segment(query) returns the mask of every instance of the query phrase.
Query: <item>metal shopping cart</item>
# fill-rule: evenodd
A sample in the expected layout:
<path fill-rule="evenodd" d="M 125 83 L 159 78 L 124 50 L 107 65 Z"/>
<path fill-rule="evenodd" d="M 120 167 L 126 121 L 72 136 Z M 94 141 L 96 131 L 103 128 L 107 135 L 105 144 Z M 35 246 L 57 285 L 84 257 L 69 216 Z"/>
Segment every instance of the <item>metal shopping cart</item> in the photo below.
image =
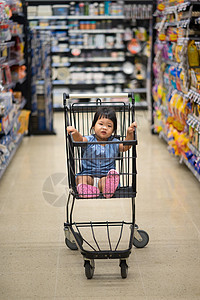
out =
<path fill-rule="evenodd" d="M 125 141 L 126 134 L 128 126 L 135 120 L 135 116 L 134 97 L 133 93 L 129 93 L 109 94 L 105 93 L 103 94 L 64 94 L 63 99 L 65 122 L 67 165 L 69 190 L 66 208 L 66 221 L 64 224 L 65 240 L 66 246 L 72 250 L 79 249 L 83 257 L 84 261 L 85 275 L 89 280 L 93 277 L 95 265 L 94 259 L 119 259 L 119 264 L 121 271 L 121 278 L 127 278 L 128 268 L 127 260 L 131 252 L 132 245 L 138 248 L 143 248 L 149 243 L 149 235 L 144 230 L 139 230 L 135 222 L 136 172 L 136 150 L 137 140 L 135 131 L 133 140 Z M 76 175 L 81 171 L 83 160 L 96 159 L 91 157 L 83 157 L 84 149 L 89 143 L 98 144 L 104 143 L 104 145 L 121 144 L 131 146 L 129 150 L 125 152 L 121 152 L 115 159 L 115 167 L 120 177 L 120 182 L 112 198 L 108 199 L 101 193 L 92 197 L 94 199 L 86 199 L 77 191 L 76 180 Z M 100 107 L 112 107 L 116 114 L 118 124 L 117 132 L 115 136 L 118 139 L 101 142 L 75 142 L 71 134 L 67 133 L 66 126 L 74 126 L 84 136 L 90 135 L 90 129 L 95 112 Z M 93 214 L 90 220 L 88 215 L 93 207 L 94 211 L 98 210 L 99 219 L 93 221 Z M 119 219 L 115 219 L 115 213 L 112 213 L 117 205 L 120 200 L 120 214 Z M 88 212 L 81 218 L 77 217 L 85 205 Z M 91 98 L 90 102 L 73 102 L 72 99 L 82 99 Z M 121 219 L 126 205 L 128 214 L 128 220 Z M 104 212 L 108 214 L 108 218 L 112 216 L 110 221 L 100 219 L 104 217 Z M 108 99 L 115 99 L 115 102 L 108 101 Z M 98 205 L 102 205 L 103 208 L 98 209 Z M 112 204 L 112 209 L 108 206 Z M 104 159 L 103 154 L 101 159 Z M 77 210 L 78 205 L 80 206 Z"/>

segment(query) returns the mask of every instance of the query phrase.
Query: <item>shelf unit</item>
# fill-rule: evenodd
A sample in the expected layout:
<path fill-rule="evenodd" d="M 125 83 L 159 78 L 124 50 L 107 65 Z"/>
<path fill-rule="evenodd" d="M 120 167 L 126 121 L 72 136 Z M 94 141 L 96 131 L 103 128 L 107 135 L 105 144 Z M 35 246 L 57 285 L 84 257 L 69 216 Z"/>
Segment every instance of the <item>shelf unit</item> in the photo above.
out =
<path fill-rule="evenodd" d="M 9 0 L 8 6 L 4 11 L 4 3 L 0 3 L 1 9 L 0 24 L 6 26 L 6 35 L 3 36 L 3 30 L 0 29 L 0 105 L 0 179 L 1 179 L 6 170 L 20 145 L 23 139 L 25 130 L 20 122 L 22 111 L 27 105 L 27 78 L 25 69 L 26 61 L 25 51 L 22 50 L 25 47 L 24 40 L 26 30 L 26 26 L 24 24 L 24 3 L 22 2 L 21 8 L 16 9 L 13 2 Z M 11 14 L 10 19 L 6 14 L 8 7 Z M 13 5 L 11 10 L 9 5 Z M 4 29 L 4 35 L 5 33 L 5 27 Z"/>
<path fill-rule="evenodd" d="M 42 31 L 49 31 L 53 33 L 52 44 L 52 83 L 54 103 L 54 109 L 58 110 L 62 105 L 62 92 L 97 92 L 114 91 L 119 92 L 126 89 L 137 92 L 137 99 L 139 99 L 139 95 L 143 95 L 143 101 L 137 103 L 137 107 L 143 109 L 147 109 L 150 102 L 150 84 L 146 81 L 150 81 L 150 59 L 145 59 L 144 63 L 147 64 L 147 68 L 146 75 L 143 81 L 137 80 L 138 84 L 130 87 L 130 83 L 135 79 L 124 73 L 123 64 L 127 61 L 134 61 L 134 55 L 128 56 L 126 52 L 127 42 L 124 42 L 125 28 L 130 27 L 132 31 L 136 26 L 140 26 L 145 22 L 149 35 L 152 25 L 150 16 L 129 15 L 126 6 L 139 5 L 143 9 L 142 5 L 148 7 L 152 6 L 152 0 L 140 1 L 105 1 L 100 0 L 96 1 L 75 1 L 76 8 L 81 3 L 92 5 L 96 3 L 99 5 L 105 5 L 105 2 L 109 5 L 113 5 L 118 4 L 118 10 L 120 4 L 122 11 L 118 15 L 110 14 L 97 15 L 93 14 L 89 15 L 80 14 L 72 15 L 70 11 L 70 1 L 46 1 L 26 0 L 28 11 L 27 17 L 30 27 Z M 40 15 L 30 15 L 30 11 L 34 8 L 38 9 L 40 5 L 47 5 L 53 7 L 53 5 L 61 5 L 68 6 L 68 12 L 64 15 Z M 84 85 L 82 81 L 83 76 L 86 80 Z M 91 70 L 85 70 L 91 67 Z"/>
<path fill-rule="evenodd" d="M 154 43 L 153 54 L 153 66 L 152 107 L 152 123 L 153 133 L 159 133 L 159 137 L 163 138 L 168 144 L 168 151 L 180 157 L 180 162 L 185 164 L 192 172 L 200 183 L 200 84 L 197 77 L 200 71 L 200 57 L 199 52 L 200 46 L 199 31 L 200 1 L 186 1 L 181 4 L 177 4 L 173 6 L 163 7 L 158 1 L 154 11 L 154 30 L 153 39 Z"/>
<path fill-rule="evenodd" d="M 30 40 L 30 50 L 31 48 L 30 57 L 31 75 L 30 79 L 31 93 L 31 118 L 30 133 L 36 135 L 44 135 L 55 134 L 53 126 L 53 108 L 52 93 L 51 70 L 51 43 L 50 36 L 48 32 L 39 32 L 34 29 L 29 32 Z"/>

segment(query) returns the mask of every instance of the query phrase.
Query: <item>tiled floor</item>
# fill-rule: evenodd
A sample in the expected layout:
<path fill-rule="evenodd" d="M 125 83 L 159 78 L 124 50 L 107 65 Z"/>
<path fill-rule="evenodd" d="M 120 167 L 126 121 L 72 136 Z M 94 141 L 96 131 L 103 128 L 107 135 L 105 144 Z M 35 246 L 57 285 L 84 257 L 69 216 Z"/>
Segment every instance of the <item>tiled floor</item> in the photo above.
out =
<path fill-rule="evenodd" d="M 87 280 L 84 273 L 83 260 L 80 252 L 68 250 L 64 242 L 63 223 L 65 219 L 65 211 L 63 199 L 57 201 L 52 191 L 52 197 L 44 192 L 49 188 L 51 179 L 56 174 L 64 178 L 65 174 L 65 147 L 63 117 L 62 113 L 55 114 L 55 128 L 57 132 L 57 136 L 38 136 L 26 137 L 9 167 L 0 182 L 0 296 L 0 300 L 57 299 L 89 299 L 93 300 L 102 299 L 117 300 L 121 299 L 152 300 L 168 299 L 195 300 L 200 299 L 200 184 L 185 166 L 179 164 L 177 159 L 169 154 L 165 143 L 156 136 L 151 136 L 149 123 L 146 112 L 137 112 L 139 146 L 138 151 L 138 192 L 136 200 L 136 220 L 140 227 L 148 232 L 151 240 L 145 249 L 134 249 L 129 259 L 129 271 L 127 279 L 121 279 L 118 261 L 114 260 L 102 260 L 96 261 L 96 267 L 94 276 L 92 280 Z M 57 194 L 61 195 L 66 193 L 65 187 L 60 185 L 56 190 Z M 88 205 L 82 213 L 88 214 Z M 100 211 L 96 210 L 97 216 Z"/>

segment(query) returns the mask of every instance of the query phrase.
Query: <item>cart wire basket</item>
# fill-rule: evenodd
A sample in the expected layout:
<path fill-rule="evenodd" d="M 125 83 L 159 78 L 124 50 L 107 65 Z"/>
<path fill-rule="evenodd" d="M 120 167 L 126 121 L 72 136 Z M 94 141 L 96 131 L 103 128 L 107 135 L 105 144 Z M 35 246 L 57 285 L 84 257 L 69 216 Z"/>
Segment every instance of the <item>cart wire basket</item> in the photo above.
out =
<path fill-rule="evenodd" d="M 95 266 L 94 259 L 119 259 L 119 264 L 121 271 L 121 277 L 126 279 L 128 271 L 127 259 L 131 253 L 132 245 L 134 245 L 138 248 L 142 248 L 147 245 L 149 239 L 148 235 L 145 231 L 139 230 L 135 222 L 136 173 L 136 156 L 137 134 L 135 129 L 133 140 L 125 140 L 128 127 L 135 121 L 135 111 L 134 94 L 130 93 L 106 94 L 64 94 L 63 99 L 65 122 L 66 147 L 68 182 L 69 190 L 66 208 L 66 221 L 64 224 L 65 240 L 66 246 L 72 250 L 79 249 L 84 259 L 85 276 L 89 279 L 93 277 Z M 108 109 L 112 108 L 115 112 L 117 120 L 117 129 L 111 137 L 106 141 L 98 141 L 94 139 L 83 142 L 78 142 L 73 140 L 73 136 L 66 131 L 67 126 L 72 126 L 78 130 L 83 136 L 93 136 L 91 125 L 95 114 L 100 107 L 103 109 Z M 87 205 L 88 213 L 91 209 L 92 203 L 96 201 L 93 205 L 95 211 L 98 202 L 105 207 L 105 211 L 108 211 L 110 203 L 115 207 L 120 200 L 124 201 L 128 198 L 129 212 L 130 218 L 125 221 L 120 215 L 118 220 L 87 219 L 87 216 L 81 219 L 75 216 L 74 210 L 76 206 L 80 206 Z M 98 181 L 102 178 L 106 178 L 108 168 L 112 170 L 109 175 L 110 182 L 114 182 L 117 186 L 113 195 L 110 191 L 109 186 L 107 186 L 107 190 L 101 191 L 97 188 L 87 192 L 78 189 L 77 180 L 77 176 L 84 175 L 84 168 L 88 168 L 93 169 L 93 185 L 98 186 Z M 78 98 L 85 99 L 90 98 L 95 99 L 89 102 L 71 102 L 69 105 L 67 101 Z M 123 152 L 115 151 L 112 149 L 119 149 L 119 145 L 128 146 L 128 150 Z M 119 98 L 119 101 L 111 102 L 103 102 L 102 98 Z M 90 151 L 92 146 L 94 151 Z M 123 203 L 121 209 L 123 212 Z"/>

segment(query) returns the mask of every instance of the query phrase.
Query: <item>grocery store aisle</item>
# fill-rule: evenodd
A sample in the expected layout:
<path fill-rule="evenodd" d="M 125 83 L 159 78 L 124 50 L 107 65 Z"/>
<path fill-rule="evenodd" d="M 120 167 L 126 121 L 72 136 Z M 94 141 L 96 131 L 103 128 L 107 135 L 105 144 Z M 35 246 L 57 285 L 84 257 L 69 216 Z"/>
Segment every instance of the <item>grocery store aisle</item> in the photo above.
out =
<path fill-rule="evenodd" d="M 84 274 L 83 260 L 79 252 L 67 250 L 64 242 L 63 225 L 65 218 L 65 210 L 63 204 L 63 199 L 58 200 L 55 195 L 62 195 L 65 191 L 65 187 L 57 186 L 48 195 L 44 191 L 51 187 L 49 183 L 56 174 L 65 177 L 65 152 L 63 114 L 59 113 L 55 114 L 55 128 L 57 132 L 57 136 L 38 136 L 26 137 L 0 183 L 0 261 L 1 268 L 0 287 L 0 299 L 5 300 L 20 299 L 107 299 L 111 300 L 128 299 L 146 300 L 175 299 L 193 300 L 200 299 L 200 193 L 200 186 L 198 182 L 185 165 L 180 165 L 175 157 L 171 157 L 167 150 L 166 144 L 156 136 L 151 136 L 147 113 L 140 111 L 137 115 L 139 144 L 138 149 L 138 194 L 136 200 L 136 220 L 140 227 L 149 233 L 150 241 L 147 247 L 143 249 L 134 249 L 129 259 L 129 271 L 127 279 L 121 279 L 118 261 L 113 260 L 103 261 L 96 261 L 96 268 L 93 280 L 87 280 Z"/>

